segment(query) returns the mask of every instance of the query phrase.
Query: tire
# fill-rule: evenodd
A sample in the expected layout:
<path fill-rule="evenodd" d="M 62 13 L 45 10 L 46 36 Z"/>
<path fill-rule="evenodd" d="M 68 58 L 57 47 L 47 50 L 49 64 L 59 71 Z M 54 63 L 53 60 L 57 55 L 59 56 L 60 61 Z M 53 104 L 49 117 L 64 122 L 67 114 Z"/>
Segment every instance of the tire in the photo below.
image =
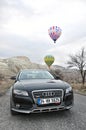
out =
<path fill-rule="evenodd" d="M 70 107 L 69 109 L 65 109 L 64 111 L 70 111 L 71 109 Z"/>
<path fill-rule="evenodd" d="M 18 112 L 16 112 L 12 110 L 10 110 L 12 116 L 13 115 L 18 115 Z"/>
<path fill-rule="evenodd" d="M 70 109 L 65 109 L 65 111 L 70 111 L 71 107 Z"/>
<path fill-rule="evenodd" d="M 12 108 L 14 104 L 12 98 L 10 98 L 10 111 L 11 115 L 18 115 L 18 112 L 12 110 Z"/>

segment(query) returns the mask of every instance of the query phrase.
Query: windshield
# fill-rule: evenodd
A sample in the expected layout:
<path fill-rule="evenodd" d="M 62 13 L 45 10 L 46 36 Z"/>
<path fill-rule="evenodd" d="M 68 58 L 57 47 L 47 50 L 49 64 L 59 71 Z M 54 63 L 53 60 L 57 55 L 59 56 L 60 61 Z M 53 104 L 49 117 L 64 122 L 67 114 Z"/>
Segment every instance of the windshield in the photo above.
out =
<path fill-rule="evenodd" d="M 19 80 L 24 80 L 37 79 L 54 79 L 54 78 L 48 71 L 42 70 L 25 70 L 27 71 L 22 71 L 19 76 Z"/>

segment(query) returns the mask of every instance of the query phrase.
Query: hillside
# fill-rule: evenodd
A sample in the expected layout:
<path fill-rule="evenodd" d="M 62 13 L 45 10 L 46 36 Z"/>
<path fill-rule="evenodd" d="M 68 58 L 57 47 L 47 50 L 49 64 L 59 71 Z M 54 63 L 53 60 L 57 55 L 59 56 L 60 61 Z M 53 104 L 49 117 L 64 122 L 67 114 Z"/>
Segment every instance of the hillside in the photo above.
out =
<path fill-rule="evenodd" d="M 81 77 L 80 72 L 76 69 L 71 69 L 60 66 L 56 65 L 54 65 L 53 68 L 53 70 L 57 70 L 58 72 L 58 69 L 61 75 L 62 75 L 63 79 L 64 80 L 70 83 L 79 83 L 80 82 L 81 84 Z"/>
<path fill-rule="evenodd" d="M 18 57 L 14 57 L 5 59 L 0 59 L 0 93 L 6 91 L 8 87 L 9 88 L 12 85 L 13 81 L 9 78 L 12 76 L 17 74 L 19 70 L 24 69 L 48 69 L 47 66 L 42 65 L 34 63 L 32 63 L 28 57 L 24 56 L 16 56 Z M 77 70 L 69 69 L 56 65 L 54 65 L 51 67 L 51 71 L 53 72 L 57 72 L 55 74 L 59 75 L 63 78 L 62 79 L 70 83 L 76 83 L 81 81 L 81 78 L 79 72 Z"/>
<path fill-rule="evenodd" d="M 6 88 L 8 88 L 12 85 L 13 81 L 9 78 L 12 76 L 15 75 L 20 71 L 18 70 L 25 69 L 36 69 L 37 67 L 37 69 L 41 68 L 45 68 L 46 67 L 35 63 L 32 63 L 28 57 L 22 56 L 16 56 L 18 57 L 14 57 L 5 59 L 0 59 L 0 95 L 8 89 Z"/>
<path fill-rule="evenodd" d="M 14 57 L 5 59 L 0 59 L 0 74 L 5 75 L 3 76 L 8 76 L 16 74 L 19 70 L 23 69 L 27 69 L 31 68 L 29 69 L 36 68 L 44 68 L 44 66 L 34 63 L 32 63 L 28 57 L 22 56 L 16 56 L 18 57 Z"/>
<path fill-rule="evenodd" d="M 33 63 L 32 63 L 28 57 L 24 56 L 16 56 L 18 57 L 14 57 L 5 59 L 0 59 L 0 75 L 4 76 L 5 77 L 9 77 L 18 73 L 19 70 L 24 69 L 38 69 L 43 68 L 41 69 L 46 68 L 47 70 L 47 67 L 39 64 Z M 60 74 L 63 78 L 65 80 L 71 82 L 79 82 L 81 78 L 79 75 L 79 72 L 77 70 L 64 68 L 64 67 L 56 65 L 54 65 L 51 67 L 52 71 L 56 71 L 57 70 L 58 75 Z"/>

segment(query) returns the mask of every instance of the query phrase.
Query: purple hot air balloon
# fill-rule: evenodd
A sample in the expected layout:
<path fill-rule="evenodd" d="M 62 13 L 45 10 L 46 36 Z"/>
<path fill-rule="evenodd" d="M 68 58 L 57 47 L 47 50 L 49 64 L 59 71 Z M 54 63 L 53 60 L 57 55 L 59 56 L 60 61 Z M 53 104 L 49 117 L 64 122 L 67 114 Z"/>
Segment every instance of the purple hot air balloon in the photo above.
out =
<path fill-rule="evenodd" d="M 49 28 L 48 31 L 51 38 L 54 42 L 54 44 L 59 37 L 60 37 L 62 30 L 59 28 L 61 27 L 53 26 Z"/>

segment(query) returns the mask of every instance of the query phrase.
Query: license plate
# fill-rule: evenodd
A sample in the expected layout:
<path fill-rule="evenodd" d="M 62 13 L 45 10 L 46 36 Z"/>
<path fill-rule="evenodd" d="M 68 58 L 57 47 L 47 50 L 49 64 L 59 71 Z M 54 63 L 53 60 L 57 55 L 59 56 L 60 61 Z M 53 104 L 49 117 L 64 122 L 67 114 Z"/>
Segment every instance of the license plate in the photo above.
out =
<path fill-rule="evenodd" d="M 60 103 L 60 98 L 52 98 L 42 99 L 38 98 L 37 103 L 39 105 L 47 104 L 54 103 Z"/>

